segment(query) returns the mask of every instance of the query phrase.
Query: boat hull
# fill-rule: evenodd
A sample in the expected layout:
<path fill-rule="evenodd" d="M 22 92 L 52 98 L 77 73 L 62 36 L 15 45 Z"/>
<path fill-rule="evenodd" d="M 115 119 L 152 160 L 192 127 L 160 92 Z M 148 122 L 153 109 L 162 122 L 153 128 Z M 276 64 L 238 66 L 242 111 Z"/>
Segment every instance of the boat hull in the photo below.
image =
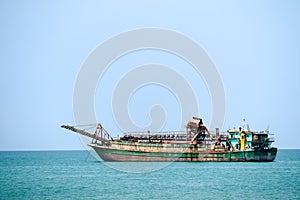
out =
<path fill-rule="evenodd" d="M 233 151 L 217 151 L 208 149 L 200 151 L 191 150 L 187 149 L 183 151 L 179 151 L 175 149 L 166 151 L 162 150 L 163 151 L 149 151 L 129 150 L 113 148 L 105 146 L 91 144 L 88 146 L 91 146 L 99 156 L 99 157 L 105 161 L 114 161 L 127 162 L 134 161 L 139 162 L 143 161 L 148 162 L 175 162 L 173 161 L 182 162 L 252 162 L 272 162 L 276 157 L 277 152 L 277 148 L 267 148 L 253 149 Z"/>

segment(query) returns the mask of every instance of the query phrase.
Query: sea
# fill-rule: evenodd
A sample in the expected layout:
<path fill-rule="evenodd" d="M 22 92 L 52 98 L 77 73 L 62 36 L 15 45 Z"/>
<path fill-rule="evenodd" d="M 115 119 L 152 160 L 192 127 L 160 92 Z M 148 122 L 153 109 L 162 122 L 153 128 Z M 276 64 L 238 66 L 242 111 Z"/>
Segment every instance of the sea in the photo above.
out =
<path fill-rule="evenodd" d="M 213 162 L 185 163 L 181 162 L 165 163 L 152 163 L 150 168 L 140 163 L 123 163 L 116 165 L 95 159 L 89 151 L 0 151 L 0 199 L 228 199 L 232 200 L 253 199 L 300 199 L 300 150 L 279 150 L 275 162 L 223 162 L 219 163 Z"/>

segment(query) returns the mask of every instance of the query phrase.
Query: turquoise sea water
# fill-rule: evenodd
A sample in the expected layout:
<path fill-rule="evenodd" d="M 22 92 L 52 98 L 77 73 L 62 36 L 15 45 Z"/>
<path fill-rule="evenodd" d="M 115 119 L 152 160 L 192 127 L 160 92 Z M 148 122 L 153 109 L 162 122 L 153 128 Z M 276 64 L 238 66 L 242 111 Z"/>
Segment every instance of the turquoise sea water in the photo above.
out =
<path fill-rule="evenodd" d="M 156 171 L 145 173 L 131 173 L 119 171 L 111 168 L 102 162 L 97 161 L 86 151 L 77 151 L 5 152 L 0 152 L 0 199 L 240 199 L 300 199 L 300 150 L 279 150 L 276 161 L 268 163 L 246 163 L 242 162 L 232 163 L 227 162 L 221 163 L 173 163 L 168 166 Z"/>

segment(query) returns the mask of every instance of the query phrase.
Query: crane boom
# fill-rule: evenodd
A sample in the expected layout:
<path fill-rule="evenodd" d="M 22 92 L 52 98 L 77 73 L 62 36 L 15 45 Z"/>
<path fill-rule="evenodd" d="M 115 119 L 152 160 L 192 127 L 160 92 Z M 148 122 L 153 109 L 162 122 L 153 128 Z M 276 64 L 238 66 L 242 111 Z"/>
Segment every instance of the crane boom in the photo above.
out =
<path fill-rule="evenodd" d="M 103 143 L 108 143 L 114 139 L 108 134 L 108 132 L 100 125 L 102 124 L 98 124 L 96 128 L 96 130 L 94 134 L 91 133 L 84 130 L 79 129 L 74 127 L 75 126 L 63 125 L 60 127 L 63 128 L 80 134 L 89 137 L 94 139 L 92 140 L 101 141 Z"/>

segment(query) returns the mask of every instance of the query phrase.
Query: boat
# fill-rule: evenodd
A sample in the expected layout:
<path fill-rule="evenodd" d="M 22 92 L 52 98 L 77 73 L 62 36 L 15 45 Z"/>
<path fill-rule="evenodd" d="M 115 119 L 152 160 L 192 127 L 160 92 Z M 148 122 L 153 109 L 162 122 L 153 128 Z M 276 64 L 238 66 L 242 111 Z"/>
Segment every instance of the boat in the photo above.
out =
<path fill-rule="evenodd" d="M 259 131 L 254 131 L 250 130 L 249 125 L 240 127 L 237 129 L 229 129 L 225 132 L 220 132 L 219 127 L 210 132 L 203 122 L 202 118 L 194 117 L 186 123 L 186 131 L 153 132 L 147 131 L 148 132 L 124 133 L 123 137 L 114 138 L 106 131 L 100 123 L 94 126 L 94 133 L 88 132 L 87 129 L 81 129 L 75 126 L 63 125 L 61 127 L 93 139 L 88 145 L 96 152 L 103 161 L 121 161 L 126 162 L 133 161 L 142 162 L 140 161 L 169 162 L 177 161 L 190 162 L 231 162 L 235 161 L 240 162 L 254 161 L 261 162 L 270 162 L 275 160 L 277 152 L 277 148 L 271 146 L 275 139 L 270 137 L 271 133 L 267 130 Z"/>

